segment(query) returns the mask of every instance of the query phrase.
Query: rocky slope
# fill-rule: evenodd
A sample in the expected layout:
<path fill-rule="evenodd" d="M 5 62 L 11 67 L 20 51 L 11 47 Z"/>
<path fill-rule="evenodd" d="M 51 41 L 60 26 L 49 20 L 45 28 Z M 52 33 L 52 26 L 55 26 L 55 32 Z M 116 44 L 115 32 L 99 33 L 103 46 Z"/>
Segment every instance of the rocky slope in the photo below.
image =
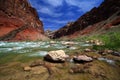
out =
<path fill-rule="evenodd" d="M 48 29 L 48 30 L 45 31 L 45 35 L 49 38 L 53 38 L 53 36 L 56 31 L 57 30 L 53 31 Z"/>
<path fill-rule="evenodd" d="M 93 9 L 82 16 L 76 21 L 72 24 L 70 25 L 66 25 L 54 33 L 54 37 L 52 38 L 59 38 L 65 36 L 69 36 L 73 35 L 75 36 L 81 34 L 81 35 L 85 34 L 89 32 L 91 32 L 97 28 L 99 29 L 97 30 L 101 29 L 101 28 L 106 26 L 107 29 L 109 25 L 109 27 L 110 27 L 112 23 L 110 22 L 116 23 L 114 24 L 119 24 L 120 22 L 120 13 L 118 12 L 120 9 L 120 0 L 104 0 L 104 1 L 97 9 L 96 7 L 94 8 Z M 106 22 L 107 20 L 107 24 Z M 84 33 L 83 31 L 84 29 Z M 119 13 L 116 13 L 117 12 Z M 111 17 L 112 16 L 114 17 Z"/>
<path fill-rule="evenodd" d="M 78 36 L 87 36 L 88 34 L 88 36 L 96 34 L 102 34 L 107 33 L 112 30 L 115 29 L 120 29 L 120 11 L 118 11 L 115 13 L 107 19 L 99 22 L 92 25 L 87 26 L 86 28 L 80 31 L 77 31 L 72 34 L 73 35 L 69 35 L 66 37 L 72 38 L 76 38 Z"/>
<path fill-rule="evenodd" d="M 4 41 L 13 40 L 11 41 L 17 40 L 15 41 L 26 40 L 34 40 L 43 39 L 44 35 L 43 25 L 41 21 L 40 21 L 37 13 L 35 9 L 31 7 L 30 2 L 29 4 L 28 0 L 0 0 L 0 40 Z"/>

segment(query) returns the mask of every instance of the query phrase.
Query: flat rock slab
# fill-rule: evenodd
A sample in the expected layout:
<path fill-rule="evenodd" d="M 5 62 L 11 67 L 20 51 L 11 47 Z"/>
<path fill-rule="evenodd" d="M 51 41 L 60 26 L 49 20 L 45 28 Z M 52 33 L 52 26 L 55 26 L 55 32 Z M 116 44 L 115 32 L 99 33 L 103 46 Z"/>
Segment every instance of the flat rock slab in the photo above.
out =
<path fill-rule="evenodd" d="M 81 55 L 79 56 L 74 56 L 73 61 L 74 59 L 74 62 L 84 63 L 85 62 L 90 62 L 94 60 L 92 58 L 85 55 Z"/>

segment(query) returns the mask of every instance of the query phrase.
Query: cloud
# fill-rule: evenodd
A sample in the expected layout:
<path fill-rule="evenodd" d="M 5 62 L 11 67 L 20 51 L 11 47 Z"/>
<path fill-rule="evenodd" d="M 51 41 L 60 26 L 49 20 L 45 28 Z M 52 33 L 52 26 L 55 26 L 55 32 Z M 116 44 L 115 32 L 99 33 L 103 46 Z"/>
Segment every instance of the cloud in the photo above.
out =
<path fill-rule="evenodd" d="M 63 0 L 45 0 L 43 1 L 53 6 L 54 7 L 62 6 L 63 4 Z"/>
<path fill-rule="evenodd" d="M 38 13 L 42 13 L 53 17 L 58 17 L 62 15 L 62 12 L 57 13 L 54 7 L 52 7 L 49 5 L 44 4 L 43 2 L 46 2 L 52 4 L 53 3 L 56 5 L 60 4 L 59 5 L 63 3 L 58 3 L 57 0 L 48 0 L 46 1 L 42 0 L 44 1 L 40 3 L 38 0 L 30 0 L 30 2 L 32 5 L 32 6 L 36 8 Z M 54 2 L 50 2 L 51 1 L 55 1 L 55 4 Z M 42 3 L 43 3 L 43 4 L 42 5 Z M 47 2 L 47 1 L 48 1 L 48 2 Z"/>
<path fill-rule="evenodd" d="M 94 7 L 96 6 L 97 7 L 98 6 L 98 2 L 100 2 L 100 0 L 82 0 L 83 1 L 77 0 L 65 0 L 68 5 L 73 6 L 79 7 L 80 10 L 78 11 L 83 11 L 84 12 L 88 11 Z M 102 1 L 104 0 L 101 0 Z"/>
<path fill-rule="evenodd" d="M 42 20 L 46 22 L 57 24 L 64 24 L 68 23 L 69 20 L 63 20 L 51 19 L 47 18 L 49 19 L 43 18 L 39 18 Z M 72 21 L 71 19 L 70 21 Z"/>
<path fill-rule="evenodd" d="M 47 18 L 40 18 L 43 22 L 44 20 L 43 24 L 44 22 L 45 30 L 49 29 L 52 30 L 56 30 L 62 27 L 68 23 L 69 21 L 73 21 L 75 21 L 71 19 L 71 20 L 70 19 L 68 20 L 66 19 L 65 21 L 64 19 L 60 20 Z"/>
<path fill-rule="evenodd" d="M 65 15 L 72 17 L 70 16 L 75 16 L 75 13 L 70 11 Z"/>
<path fill-rule="evenodd" d="M 52 14 L 53 13 L 52 10 L 48 9 L 50 8 L 45 7 L 40 9 L 37 11 L 42 13 L 49 14 L 47 13 Z"/>
<path fill-rule="evenodd" d="M 41 13 L 54 17 L 59 17 L 63 15 L 65 10 L 66 12 L 68 13 L 64 13 L 69 15 L 67 16 L 73 16 L 76 14 L 70 11 L 66 11 L 67 9 L 68 8 L 64 8 L 65 5 L 62 5 L 66 2 L 70 7 L 74 6 L 79 8 L 76 9 L 76 11 L 85 13 L 86 12 L 88 11 L 98 4 L 99 1 L 100 3 L 100 0 L 93 0 L 95 1 L 91 0 L 81 0 L 83 1 L 77 0 L 40 0 L 42 1 L 36 0 L 30 0 L 30 2 L 33 6 L 34 7 L 36 8 L 39 13 Z M 63 7 L 63 10 L 60 9 L 60 11 L 58 7 L 62 8 Z M 74 9 L 73 11 L 75 11 Z"/>
<path fill-rule="evenodd" d="M 46 14 L 53 17 L 58 17 L 62 15 L 62 13 L 56 13 L 52 8 L 44 7 L 40 7 L 38 10 L 38 12 Z"/>

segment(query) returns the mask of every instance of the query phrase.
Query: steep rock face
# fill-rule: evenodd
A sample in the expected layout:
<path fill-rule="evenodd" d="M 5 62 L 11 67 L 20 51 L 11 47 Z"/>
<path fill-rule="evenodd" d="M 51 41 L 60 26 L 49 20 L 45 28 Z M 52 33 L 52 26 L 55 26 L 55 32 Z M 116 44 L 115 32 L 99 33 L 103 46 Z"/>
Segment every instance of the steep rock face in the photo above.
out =
<path fill-rule="evenodd" d="M 54 33 L 54 38 L 59 38 L 63 36 L 66 36 L 71 35 L 78 31 L 80 31 L 84 29 L 89 26 L 102 21 L 107 19 L 119 10 L 120 10 L 120 6 L 119 3 L 120 5 L 120 0 L 105 0 L 97 9 L 96 7 L 94 8 L 90 11 L 85 14 L 79 18 L 79 19 L 69 26 L 67 26 L 67 25 L 60 29 Z"/>
<path fill-rule="evenodd" d="M 0 40 L 18 40 L 16 41 L 23 40 L 32 40 L 43 39 L 44 34 L 43 25 L 41 21 L 40 21 L 37 13 L 35 9 L 31 7 L 31 6 L 28 1 L 29 0 L 0 0 Z"/>
<path fill-rule="evenodd" d="M 120 29 L 120 10 L 118 11 L 111 16 L 107 19 L 94 24 L 89 26 L 84 29 L 83 30 L 74 32 L 72 35 L 68 35 L 67 37 L 72 38 L 74 38 L 78 36 L 90 35 L 94 34 L 92 35 L 97 34 L 104 34 L 105 32 L 109 32 L 109 31 L 114 29 L 115 28 Z"/>

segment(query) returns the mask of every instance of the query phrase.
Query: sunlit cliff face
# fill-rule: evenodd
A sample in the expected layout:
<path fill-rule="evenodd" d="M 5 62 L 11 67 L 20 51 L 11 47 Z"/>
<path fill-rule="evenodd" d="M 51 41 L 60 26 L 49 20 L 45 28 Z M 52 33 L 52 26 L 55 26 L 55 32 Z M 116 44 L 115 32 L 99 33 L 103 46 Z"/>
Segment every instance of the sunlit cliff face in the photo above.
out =
<path fill-rule="evenodd" d="M 1 0 L 0 3 L 0 24 L 1 22 L 0 28 L 1 26 L 0 33 L 0 40 L 19 40 L 17 41 L 24 40 L 34 40 L 41 39 L 41 37 L 43 34 L 44 33 L 43 26 L 42 22 L 40 21 L 36 11 L 35 9 L 31 7 L 31 5 L 26 1 L 28 0 L 21 0 L 23 1 L 15 0 L 7 0 L 5 1 Z"/>

